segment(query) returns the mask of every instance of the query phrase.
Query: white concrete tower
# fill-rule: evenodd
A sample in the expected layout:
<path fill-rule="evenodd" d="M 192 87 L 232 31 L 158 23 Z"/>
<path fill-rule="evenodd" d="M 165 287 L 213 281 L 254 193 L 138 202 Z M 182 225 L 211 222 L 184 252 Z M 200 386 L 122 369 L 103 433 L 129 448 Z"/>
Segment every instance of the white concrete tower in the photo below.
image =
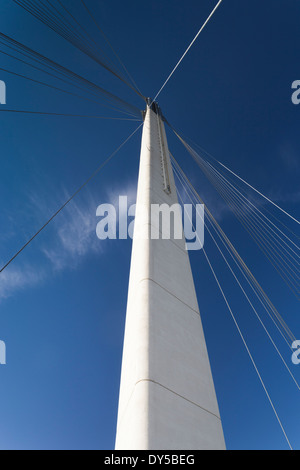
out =
<path fill-rule="evenodd" d="M 147 106 L 143 132 L 137 198 L 137 206 L 131 264 L 123 356 L 116 442 L 116 450 L 158 450 L 225 449 L 222 427 L 199 311 L 189 259 L 184 239 L 151 239 L 150 205 L 166 203 L 170 206 L 178 202 L 173 173 L 171 166 L 164 125 L 157 105 L 153 104 L 151 108 Z"/>

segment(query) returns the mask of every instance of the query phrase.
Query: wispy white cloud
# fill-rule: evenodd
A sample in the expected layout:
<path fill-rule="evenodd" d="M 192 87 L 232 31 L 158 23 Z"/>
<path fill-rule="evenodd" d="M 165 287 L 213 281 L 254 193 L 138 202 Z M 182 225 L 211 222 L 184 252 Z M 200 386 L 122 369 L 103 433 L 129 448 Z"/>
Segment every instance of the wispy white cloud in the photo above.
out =
<path fill-rule="evenodd" d="M 18 268 L 10 267 L 10 268 L 2 272 L 0 276 L 0 301 L 5 299 L 13 295 L 17 291 L 23 290 L 23 289 L 35 286 L 44 280 L 46 275 L 44 271 L 40 269 L 35 270 L 27 266 L 28 267 Z"/>
<path fill-rule="evenodd" d="M 115 205 L 118 209 L 119 196 L 127 196 L 129 205 L 134 204 L 136 199 L 136 184 L 132 182 L 120 187 L 109 188 L 102 194 L 101 200 L 97 200 L 87 189 L 83 197 L 73 200 L 56 218 L 47 228 L 46 237 L 37 245 L 42 257 L 38 257 L 34 267 L 25 261 L 20 268 L 16 262 L 7 268 L 0 276 L 0 301 L 6 299 L 21 290 L 31 288 L 45 282 L 59 271 L 77 269 L 83 261 L 92 255 L 102 255 L 108 245 L 98 239 L 96 233 L 96 227 L 97 223 L 96 210 L 99 204 L 108 203 Z M 36 220 L 44 222 L 60 205 L 61 201 L 51 200 L 51 207 L 39 194 L 31 192 L 24 203 L 27 210 L 22 212 L 22 220 L 27 217 L 29 227 Z M 67 201 L 69 194 L 63 190 L 63 199 Z"/>
<path fill-rule="evenodd" d="M 284 142 L 279 149 L 279 155 L 283 165 L 286 170 L 293 172 L 300 169 L 299 168 L 300 164 L 298 151 L 296 150 L 290 142 Z"/>
<path fill-rule="evenodd" d="M 34 267 L 32 263 L 27 261 L 23 262 L 20 268 L 17 260 L 4 271 L 0 275 L 0 301 L 9 297 L 21 290 L 28 288 L 34 287 L 44 282 L 57 272 L 67 269 L 76 269 L 80 264 L 84 258 L 91 254 L 100 254 L 102 249 L 101 243 L 96 236 L 96 203 L 90 194 L 86 193 L 84 200 L 77 201 L 73 200 L 57 217 L 47 228 L 46 236 L 38 245 L 38 251 L 42 256 L 35 256 Z M 53 208 L 49 208 L 46 202 L 36 194 L 31 193 L 25 203 L 26 207 L 30 208 L 27 215 L 28 223 L 37 220 L 44 221 L 59 205 L 56 200 L 53 203 Z"/>
<path fill-rule="evenodd" d="M 270 199 L 277 203 L 292 203 L 292 204 L 300 202 L 300 191 L 290 192 L 277 191 L 275 193 L 274 191 L 269 195 Z"/>
<path fill-rule="evenodd" d="M 119 196 L 127 196 L 128 200 L 128 205 L 130 205 L 135 204 L 136 200 L 137 192 L 137 186 L 136 182 L 129 182 L 126 184 L 121 185 L 123 186 L 117 186 L 108 188 L 106 191 L 107 202 L 114 205 L 116 207 L 118 207 L 119 200 Z"/>
<path fill-rule="evenodd" d="M 52 243 L 46 245 L 42 247 L 42 251 L 50 263 L 54 270 L 75 269 L 85 257 L 91 254 L 100 254 L 103 250 L 103 246 L 96 236 L 96 203 L 91 196 L 86 203 L 78 203 L 73 200 L 69 206 L 57 219 L 55 225 Z"/>

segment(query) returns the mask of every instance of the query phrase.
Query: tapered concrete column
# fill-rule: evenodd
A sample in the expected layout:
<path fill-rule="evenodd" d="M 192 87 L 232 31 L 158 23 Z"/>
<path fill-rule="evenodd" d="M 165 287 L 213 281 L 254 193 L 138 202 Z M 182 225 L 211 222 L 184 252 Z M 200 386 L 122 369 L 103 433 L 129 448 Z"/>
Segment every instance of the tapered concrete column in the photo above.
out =
<path fill-rule="evenodd" d="M 122 367 L 116 442 L 116 449 L 157 450 L 225 449 L 222 427 L 199 311 L 188 254 L 185 248 L 185 239 L 151 240 L 151 223 L 150 212 L 151 204 L 174 204 L 178 202 L 164 126 L 159 114 L 147 107 L 143 131 L 137 199 L 137 207 L 131 264 Z"/>

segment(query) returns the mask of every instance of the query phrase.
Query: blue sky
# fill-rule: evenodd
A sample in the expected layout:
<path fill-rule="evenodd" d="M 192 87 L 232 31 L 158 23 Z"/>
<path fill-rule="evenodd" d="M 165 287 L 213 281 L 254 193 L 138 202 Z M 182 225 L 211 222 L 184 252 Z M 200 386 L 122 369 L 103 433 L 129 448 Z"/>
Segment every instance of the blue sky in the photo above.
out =
<path fill-rule="evenodd" d="M 114 444 L 131 246 L 131 240 L 100 242 L 96 237 L 96 207 L 103 202 L 113 202 L 117 196 L 127 194 L 134 201 L 137 178 L 141 132 L 139 131 L 110 163 L 0 277 L 0 338 L 7 344 L 7 365 L 0 368 L 0 449 L 112 449 Z M 163 112 L 172 125 L 270 197 L 290 213 L 299 218 L 299 129 L 300 107 L 291 103 L 291 83 L 299 78 L 300 35 L 299 30 L 300 5 L 296 0 L 248 1 L 224 0 L 218 11 L 159 97 Z M 137 122 L 0 113 L 1 132 L 0 215 L 0 262 L 5 263 L 27 240 L 137 126 Z M 203 256 L 200 252 L 190 255 L 227 445 L 231 449 L 286 449 L 287 445 Z M 144 94 L 154 96 L 216 3 L 210 0 L 124 2 L 87 0 L 96 18 Z M 277 308 L 296 336 L 300 337 L 299 307 L 295 298 L 234 217 L 173 134 L 168 131 L 170 149 Z M 285 370 L 207 236 L 206 249 L 215 266 L 293 446 L 299 449 L 299 392 Z M 10 0 L 2 0 L 0 7 L 0 27 L 2 32 L 95 82 L 141 109 L 145 105 L 131 90 Z M 0 71 L 0 78 L 7 84 L 7 109 L 60 113 L 119 116 L 97 104 L 72 97 Z M 104 48 L 105 42 L 77 0 L 63 0 L 65 4 Z M 1 54 L 1 67 L 51 83 L 60 83 Z M 300 366 L 292 366 L 290 352 L 269 324 L 282 354 L 300 381 Z M 279 213 L 273 213 L 290 228 L 296 230 L 295 225 Z"/>

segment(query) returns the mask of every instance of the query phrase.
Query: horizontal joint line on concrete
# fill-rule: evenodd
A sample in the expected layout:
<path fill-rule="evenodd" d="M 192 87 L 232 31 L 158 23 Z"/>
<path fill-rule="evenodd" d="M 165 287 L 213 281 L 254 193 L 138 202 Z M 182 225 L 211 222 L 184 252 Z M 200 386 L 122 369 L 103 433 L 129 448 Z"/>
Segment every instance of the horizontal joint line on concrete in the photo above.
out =
<path fill-rule="evenodd" d="M 144 278 L 140 280 L 139 279 L 139 284 L 145 281 L 150 281 L 157 285 L 158 286 L 170 295 L 177 299 L 179 301 L 184 305 L 190 309 L 191 311 L 195 313 L 200 317 L 200 312 L 194 309 L 176 296 L 176 295 L 172 293 L 160 284 L 150 278 Z"/>
<path fill-rule="evenodd" d="M 195 406 L 212 415 L 218 419 L 220 420 L 221 419 L 220 416 L 219 416 L 203 407 L 200 405 L 192 401 L 176 392 L 172 390 L 158 382 L 151 379 L 141 379 L 135 383 L 135 386 L 143 382 L 150 382 L 163 388 L 171 393 L 172 393 L 190 403 Z"/>
<path fill-rule="evenodd" d="M 186 249 L 179 246 L 178 243 L 183 240 L 183 237 L 178 239 L 172 238 L 166 239 L 168 238 L 162 239 L 164 238 L 155 239 L 151 239 L 151 237 L 146 240 L 150 239 L 155 241 L 158 240 L 167 240 L 173 243 L 181 252 L 187 256 L 188 256 L 188 253 Z M 150 226 L 156 229 L 158 229 L 160 235 L 162 235 L 162 230 L 153 224 L 154 223 L 147 222 L 140 224 L 140 227 Z M 137 239 L 139 239 L 138 237 Z"/>

